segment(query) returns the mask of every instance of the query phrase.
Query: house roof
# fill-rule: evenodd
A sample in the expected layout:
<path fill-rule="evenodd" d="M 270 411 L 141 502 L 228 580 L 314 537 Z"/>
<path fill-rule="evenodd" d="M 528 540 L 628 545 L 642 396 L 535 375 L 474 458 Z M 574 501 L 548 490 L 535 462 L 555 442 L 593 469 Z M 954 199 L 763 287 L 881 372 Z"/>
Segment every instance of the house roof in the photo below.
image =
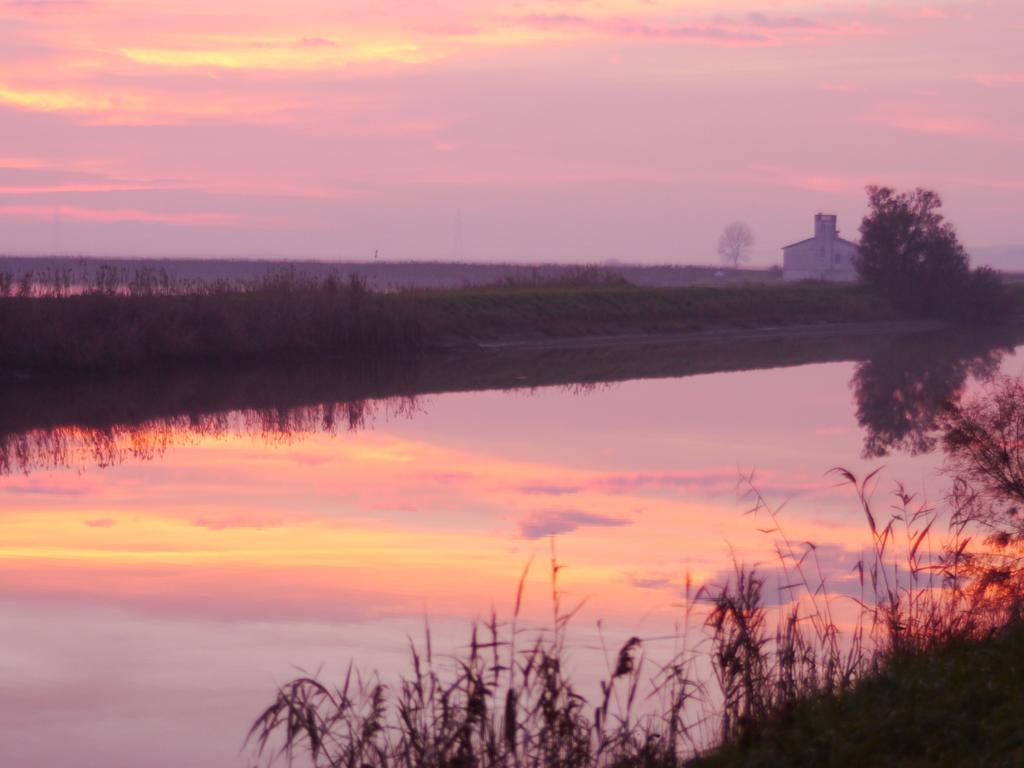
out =
<path fill-rule="evenodd" d="M 789 244 L 782 247 L 783 250 L 807 243 L 816 241 L 817 237 L 812 237 L 804 240 Z M 835 242 L 842 242 L 855 247 L 859 247 L 858 244 L 843 238 L 837 237 Z"/>

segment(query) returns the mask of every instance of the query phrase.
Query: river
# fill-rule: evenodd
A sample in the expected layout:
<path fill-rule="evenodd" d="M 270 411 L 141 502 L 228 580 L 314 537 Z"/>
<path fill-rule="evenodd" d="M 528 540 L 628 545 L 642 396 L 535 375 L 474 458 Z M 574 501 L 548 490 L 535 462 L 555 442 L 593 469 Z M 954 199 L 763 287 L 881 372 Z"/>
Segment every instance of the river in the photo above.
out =
<path fill-rule="evenodd" d="M 297 668 L 339 676 L 350 661 L 389 680 L 407 668 L 408 637 L 421 638 L 429 621 L 434 649 L 457 651 L 474 619 L 510 615 L 520 574 L 529 562 L 522 621 L 541 627 L 551 620 L 550 559 L 554 548 L 564 602 L 583 605 L 570 625 L 577 673 L 585 685 L 600 676 L 600 649 L 632 634 L 665 638 L 678 623 L 685 591 L 726 579 L 733 559 L 773 569 L 772 539 L 763 520 L 747 515 L 750 483 L 781 511 L 790 539 L 812 542 L 832 584 L 848 584 L 864 543 L 864 521 L 851 491 L 826 472 L 839 464 L 860 475 L 884 465 L 877 492 L 882 500 L 897 479 L 922 498 L 941 501 L 945 485 L 933 439 L 934 418 L 943 403 L 998 372 L 1024 374 L 1019 338 L 978 339 L 933 332 L 890 339 L 826 339 L 735 348 L 712 345 L 479 357 L 419 363 L 404 371 L 351 371 L 337 365 L 269 374 L 226 372 L 175 379 L 10 385 L 0 425 L 0 511 L 0 736 L 4 767 L 207 768 L 253 764 L 242 742 L 253 719 Z"/>

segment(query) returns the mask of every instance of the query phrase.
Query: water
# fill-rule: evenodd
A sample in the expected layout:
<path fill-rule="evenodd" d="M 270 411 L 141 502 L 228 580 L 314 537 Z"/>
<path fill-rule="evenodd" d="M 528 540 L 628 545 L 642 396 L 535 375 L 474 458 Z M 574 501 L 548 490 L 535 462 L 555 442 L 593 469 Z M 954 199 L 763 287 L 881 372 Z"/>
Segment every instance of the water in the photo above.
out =
<path fill-rule="evenodd" d="M 302 668 L 340 674 L 350 659 L 389 678 L 405 668 L 407 635 L 421 636 L 428 616 L 435 647 L 454 651 L 464 642 L 472 619 L 511 612 L 517 580 L 532 557 L 523 620 L 541 626 L 551 617 L 547 563 L 554 539 L 566 603 L 587 599 L 572 627 L 577 673 L 584 683 L 600 676 L 598 649 L 630 634 L 669 635 L 678 621 L 687 574 L 696 586 L 726 578 L 731 556 L 772 569 L 771 541 L 737 495 L 738 477 L 754 470 L 754 483 L 771 502 L 788 502 L 783 513 L 790 538 L 811 541 L 840 592 L 865 541 L 863 522 L 849 490 L 824 473 L 838 463 L 862 474 L 884 463 L 886 482 L 899 479 L 921 495 L 939 500 L 945 485 L 927 435 L 942 401 L 995 372 L 1024 373 L 1015 340 L 971 340 L 939 335 L 885 342 L 819 341 L 752 364 L 795 366 L 741 370 L 743 350 L 659 348 L 594 356 L 457 361 L 399 376 L 295 372 L 295 378 L 194 377 L 65 388 L 23 387 L 9 392 L 0 430 L 6 472 L 0 479 L 3 537 L 0 546 L 0 734 L 5 766 L 206 767 L 250 764 L 241 748 L 246 729 L 277 686 Z M 512 383 L 543 385 L 512 390 L 481 388 Z M 357 393 L 339 404 L 328 392 Z"/>

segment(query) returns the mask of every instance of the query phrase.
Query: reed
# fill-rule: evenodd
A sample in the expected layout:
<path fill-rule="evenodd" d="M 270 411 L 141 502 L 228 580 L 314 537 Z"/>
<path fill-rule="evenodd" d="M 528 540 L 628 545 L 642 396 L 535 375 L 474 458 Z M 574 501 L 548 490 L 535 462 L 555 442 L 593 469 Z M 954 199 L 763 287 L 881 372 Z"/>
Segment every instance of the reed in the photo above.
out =
<path fill-rule="evenodd" d="M 350 670 L 336 689 L 309 675 L 288 683 L 251 727 L 249 741 L 266 761 L 303 759 L 310 766 L 577 766 L 786 765 L 827 764 L 828 745 L 819 737 L 801 745 L 787 742 L 795 727 L 824 710 L 837 712 L 877 686 L 926 685 L 927 680 L 903 680 L 902 670 L 933 674 L 941 659 L 985 646 L 1024 633 L 1012 605 L 983 587 L 991 572 L 964 567 L 967 549 L 963 519 L 953 514 L 945 537 L 936 533 L 941 511 L 896 486 L 887 512 L 876 508 L 877 472 L 860 479 L 842 468 L 833 474 L 850 489 L 864 519 L 867 534 L 864 558 L 855 567 L 861 592 L 852 599 L 855 619 L 837 619 L 837 595 L 827 586 L 816 546 L 787 536 L 780 508 L 768 505 L 751 475 L 740 479 L 744 497 L 752 500 L 748 514 L 766 521 L 765 534 L 773 538 L 781 581 L 777 589 L 778 607 L 769 607 L 767 576 L 738 562 L 727 583 L 686 589 L 682 641 L 675 656 L 658 665 L 645 655 L 646 639 L 633 636 L 609 657 L 608 674 L 595 701 L 586 699 L 565 674 L 566 628 L 579 606 L 566 610 L 558 586 L 559 563 L 551 554 L 552 626 L 524 640 L 519 622 L 526 572 L 520 581 L 511 621 L 502 624 L 495 616 L 472 628 L 468 648 L 443 669 L 438 666 L 428 629 L 424 647 L 411 646 L 411 673 L 392 685 Z M 932 747 L 920 744 L 900 747 L 913 764 Z"/>
<path fill-rule="evenodd" d="M 94 372 L 228 366 L 242 362 L 277 362 L 338 356 L 352 361 L 379 360 L 414 354 L 422 347 L 421 332 L 401 301 L 369 292 L 359 278 L 305 281 L 286 274 L 270 276 L 256 283 L 233 285 L 218 283 L 180 286 L 163 276 L 138 271 L 127 281 L 113 269 L 100 268 L 92 284 L 70 293 L 56 291 L 0 298 L 0 367 L 37 373 Z"/>
<path fill-rule="evenodd" d="M 856 286 L 804 285 L 757 285 L 725 287 L 641 288 L 605 270 L 583 268 L 551 276 L 451 289 L 371 290 L 359 275 L 308 278 L 286 270 L 249 281 L 178 281 L 159 269 L 140 268 L 131 273 L 117 266 L 101 265 L 87 276 L 61 271 L 0 276 L 0 375 L 12 371 L 22 374 L 112 373 L 267 364 L 340 358 L 355 366 L 371 361 L 405 360 L 431 349 L 473 345 L 483 341 L 692 332 L 720 328 L 745 329 L 769 326 L 899 320 L 901 316 L 883 301 Z"/>
<path fill-rule="evenodd" d="M 665 706 L 657 716 L 636 712 L 643 660 L 641 639 L 632 637 L 618 651 L 596 706 L 590 706 L 565 673 L 566 628 L 580 606 L 565 609 L 558 586 L 559 565 L 552 549 L 551 578 L 553 612 L 551 629 L 524 641 L 519 622 L 528 565 L 520 579 L 511 621 L 503 624 L 494 616 L 472 627 L 467 650 L 445 666 L 438 663 L 428 625 L 422 646 L 410 641 L 410 673 L 394 685 L 384 685 L 376 675 L 365 677 L 349 668 L 341 684 L 333 688 L 308 675 L 282 685 L 273 703 L 259 716 L 248 734 L 258 753 L 271 759 L 305 757 L 313 766 L 517 766 L 670 765 L 688 733 L 680 714 L 700 686 L 689 677 L 689 659 L 682 655 L 656 672 L 657 689 Z"/>

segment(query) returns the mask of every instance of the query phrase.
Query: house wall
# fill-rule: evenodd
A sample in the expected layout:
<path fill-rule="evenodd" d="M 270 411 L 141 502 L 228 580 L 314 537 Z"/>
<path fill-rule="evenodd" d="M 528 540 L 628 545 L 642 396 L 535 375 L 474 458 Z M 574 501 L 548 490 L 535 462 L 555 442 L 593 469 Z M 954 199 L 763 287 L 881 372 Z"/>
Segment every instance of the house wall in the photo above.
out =
<path fill-rule="evenodd" d="M 857 276 L 854 261 L 858 248 L 846 240 L 818 238 L 783 248 L 784 281 L 809 280 L 820 280 L 844 282 L 856 282 Z"/>

